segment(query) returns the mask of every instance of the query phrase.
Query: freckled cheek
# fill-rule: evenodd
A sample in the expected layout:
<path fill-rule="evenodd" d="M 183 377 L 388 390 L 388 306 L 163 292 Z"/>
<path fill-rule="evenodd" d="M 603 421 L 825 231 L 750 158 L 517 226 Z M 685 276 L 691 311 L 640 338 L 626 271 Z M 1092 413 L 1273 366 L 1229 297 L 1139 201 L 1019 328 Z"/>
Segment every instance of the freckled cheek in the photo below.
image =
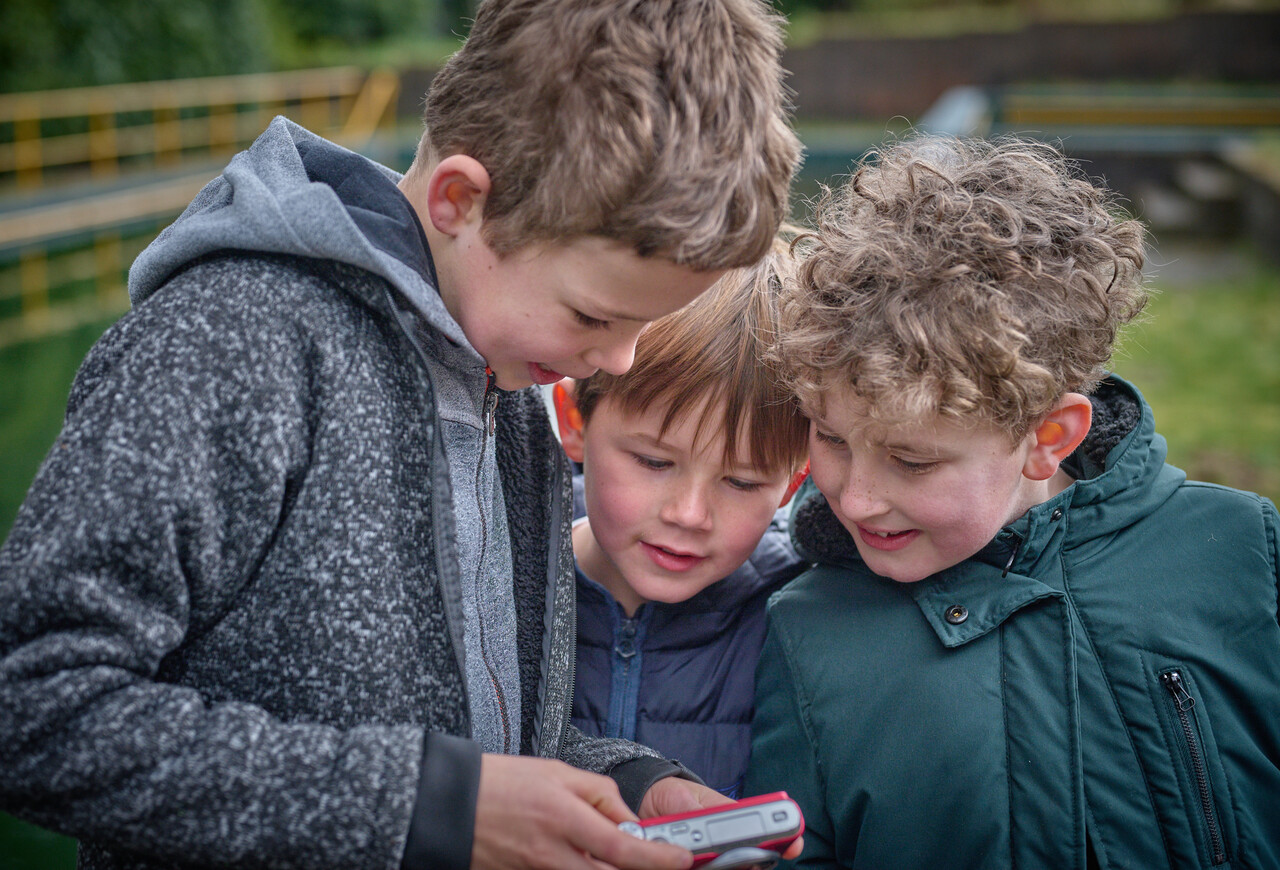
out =
<path fill-rule="evenodd" d="M 647 503 L 646 495 L 651 491 L 632 479 L 616 466 L 602 463 L 602 467 L 589 469 L 586 497 L 588 514 L 591 519 L 593 530 L 601 544 L 606 547 L 619 545 L 637 531 L 643 517 Z"/>
<path fill-rule="evenodd" d="M 721 539 L 726 560 L 732 560 L 741 563 L 754 551 L 765 531 L 767 524 L 747 523 L 739 523 L 726 532 Z"/>
<path fill-rule="evenodd" d="M 982 501 L 967 501 L 961 498 L 941 500 L 920 507 L 913 517 L 915 524 L 927 530 L 935 544 L 957 552 L 957 558 L 965 558 L 975 552 L 992 539 L 1002 526 L 999 516 L 990 510 L 990 505 Z"/>
<path fill-rule="evenodd" d="M 810 475 L 815 485 L 832 504 L 836 504 L 841 493 L 845 476 L 845 470 L 825 458 L 820 454 L 815 453 L 811 455 L 810 466 Z"/>

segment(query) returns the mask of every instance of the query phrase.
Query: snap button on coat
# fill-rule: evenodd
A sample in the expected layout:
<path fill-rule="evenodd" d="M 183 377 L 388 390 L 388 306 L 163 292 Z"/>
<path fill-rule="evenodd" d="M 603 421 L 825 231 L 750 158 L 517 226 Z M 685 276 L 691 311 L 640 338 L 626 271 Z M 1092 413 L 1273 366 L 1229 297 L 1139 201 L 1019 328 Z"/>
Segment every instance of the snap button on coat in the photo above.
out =
<path fill-rule="evenodd" d="M 953 625 L 959 625 L 966 621 L 969 615 L 967 608 L 962 605 L 957 604 L 949 606 L 945 612 L 945 618 L 947 622 Z"/>

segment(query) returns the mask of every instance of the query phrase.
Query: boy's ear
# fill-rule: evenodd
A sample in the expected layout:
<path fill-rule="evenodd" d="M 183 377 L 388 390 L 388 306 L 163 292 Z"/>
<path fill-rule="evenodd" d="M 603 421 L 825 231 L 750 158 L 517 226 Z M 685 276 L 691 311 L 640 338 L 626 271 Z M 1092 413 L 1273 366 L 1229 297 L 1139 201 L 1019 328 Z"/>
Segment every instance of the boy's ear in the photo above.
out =
<path fill-rule="evenodd" d="M 807 460 L 804 467 L 793 475 L 784 494 L 780 503 L 779 507 L 786 506 L 803 483 L 809 473 L 809 463 Z"/>
<path fill-rule="evenodd" d="M 448 236 L 455 236 L 464 225 L 473 220 L 479 221 L 482 217 L 485 201 L 491 189 L 491 182 L 488 172 L 480 162 L 464 154 L 454 154 L 441 161 L 430 174 L 426 187 L 427 213 L 435 229 Z"/>
<path fill-rule="evenodd" d="M 1079 445 L 1088 433 L 1091 424 L 1092 404 L 1086 396 L 1076 393 L 1066 393 L 1043 419 L 1031 436 L 1034 442 L 1024 464 L 1023 475 L 1032 480 L 1047 480 L 1057 471 L 1059 466 Z"/>
<path fill-rule="evenodd" d="M 573 395 L 573 379 L 564 379 L 553 386 L 552 395 L 561 443 L 567 456 L 575 462 L 582 463 L 584 458 L 583 435 L 583 420 Z"/>

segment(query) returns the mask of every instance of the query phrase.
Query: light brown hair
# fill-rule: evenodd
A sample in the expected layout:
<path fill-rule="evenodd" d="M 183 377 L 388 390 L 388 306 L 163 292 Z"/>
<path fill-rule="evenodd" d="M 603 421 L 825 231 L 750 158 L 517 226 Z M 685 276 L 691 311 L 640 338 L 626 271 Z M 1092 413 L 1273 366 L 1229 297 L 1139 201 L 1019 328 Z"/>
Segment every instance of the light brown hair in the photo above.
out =
<path fill-rule="evenodd" d="M 819 414 L 824 389 L 850 388 L 876 419 L 893 423 L 939 415 L 955 420 L 983 419 L 1020 440 L 1065 392 L 1090 392 L 1104 375 L 1120 327 L 1140 313 L 1148 298 L 1142 280 L 1144 228 L 1118 211 L 1109 191 L 1087 179 L 1052 146 L 1010 138 L 990 141 L 928 136 L 897 142 L 868 156 L 840 190 L 827 191 L 817 207 L 817 232 L 800 240 L 808 255 L 782 306 L 782 326 L 775 353 L 806 410 Z"/>
<path fill-rule="evenodd" d="M 557 243 L 592 234 L 624 243 L 643 256 L 656 256 L 700 271 L 751 265 L 764 254 L 787 211 L 790 180 L 799 158 L 799 143 L 788 122 L 780 58 L 783 42 L 781 20 L 763 0 L 487 0 L 480 4 L 468 39 L 435 76 L 426 99 L 426 127 L 411 174 L 458 152 L 479 160 L 493 183 L 484 208 L 484 239 L 500 256 L 536 243 Z"/>
<path fill-rule="evenodd" d="M 586 426 L 601 401 L 615 402 L 622 411 L 639 414 L 653 408 L 664 409 L 660 434 L 706 400 L 695 428 L 695 444 L 712 433 L 725 432 L 725 464 L 745 461 L 755 468 L 793 472 L 802 467 L 807 451 L 808 422 L 773 364 L 761 358 L 776 335 L 778 297 L 783 280 L 794 276 L 794 264 L 788 246 L 780 241 L 755 268 L 732 270 L 688 306 L 656 321 L 639 337 L 633 367 L 622 376 L 599 372 L 576 385 L 576 401 Z M 749 456 L 737 457 L 738 434 L 746 427 Z"/>

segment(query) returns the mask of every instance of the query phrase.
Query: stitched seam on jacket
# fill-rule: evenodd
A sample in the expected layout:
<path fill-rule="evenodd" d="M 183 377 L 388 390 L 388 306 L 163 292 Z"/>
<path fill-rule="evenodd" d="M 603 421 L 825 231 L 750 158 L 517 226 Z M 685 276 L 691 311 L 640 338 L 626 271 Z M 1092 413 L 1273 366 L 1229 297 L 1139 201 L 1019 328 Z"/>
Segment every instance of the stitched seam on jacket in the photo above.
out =
<path fill-rule="evenodd" d="M 1125 738 L 1141 773 L 1149 806 L 1153 807 L 1157 805 L 1148 770 L 1142 762 L 1142 757 L 1134 741 L 1133 734 L 1123 706 L 1120 702 L 1109 674 L 1103 664 L 1103 658 L 1094 644 L 1094 631 L 1085 613 L 1076 607 L 1072 593 L 1071 573 L 1064 553 L 1059 555 L 1060 567 L 1063 575 L 1067 601 L 1070 608 L 1079 618 L 1084 634 L 1085 641 L 1096 662 L 1106 691 L 1124 727 Z M 1163 826 L 1158 826 L 1165 848 L 1166 855 L 1171 854 Z"/>
<path fill-rule="evenodd" d="M 791 683 L 795 688 L 796 702 L 801 715 L 801 719 L 814 761 L 815 768 L 823 795 L 830 792 L 821 758 L 817 752 L 817 742 L 811 716 L 812 706 L 800 678 L 800 672 L 794 665 L 795 660 L 792 645 L 786 631 L 778 623 L 774 623 L 774 627 L 778 634 L 779 642 Z M 834 851 L 837 844 L 833 841 L 831 845 Z M 833 824 L 832 831 L 834 836 L 836 830 Z"/>
<path fill-rule="evenodd" d="M 1010 737 L 1009 706 L 1006 690 L 1008 679 L 1005 666 L 1007 659 L 1005 644 L 1007 626 L 1003 623 L 999 628 L 997 636 L 999 641 L 1001 706 L 1003 722 L 1006 763 L 1006 794 L 1008 805 L 1007 816 L 1009 821 L 1008 830 L 1008 850 L 1011 870 L 1017 870 L 1017 857 L 1014 840 L 1015 825 L 1013 825 L 1014 811 L 1013 763 Z"/>

